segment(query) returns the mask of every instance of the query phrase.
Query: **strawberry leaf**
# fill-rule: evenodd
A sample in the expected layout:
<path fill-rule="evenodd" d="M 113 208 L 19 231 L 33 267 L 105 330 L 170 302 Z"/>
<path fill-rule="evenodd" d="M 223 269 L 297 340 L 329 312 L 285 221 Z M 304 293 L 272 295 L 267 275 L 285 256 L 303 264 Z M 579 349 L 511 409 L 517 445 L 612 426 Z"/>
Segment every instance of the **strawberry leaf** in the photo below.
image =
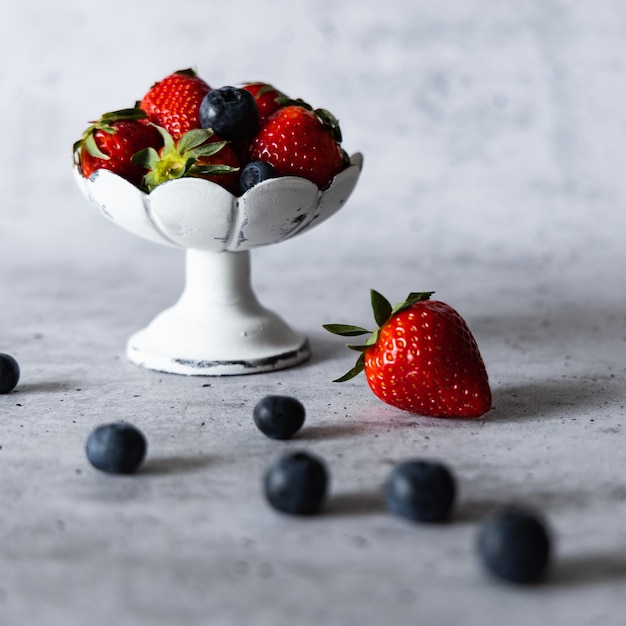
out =
<path fill-rule="evenodd" d="M 368 330 L 359 326 L 350 325 L 342 324 L 326 324 L 322 326 L 328 331 L 334 334 L 347 337 L 357 336 L 372 333 Z"/>
<path fill-rule="evenodd" d="M 347 344 L 349 345 L 345 346 L 354 351 L 361 352 L 365 352 L 370 346 L 365 344 L 363 345 L 357 345 Z"/>
<path fill-rule="evenodd" d="M 278 105 L 284 106 L 298 106 L 312 112 L 313 111 L 313 107 L 302 99 L 300 98 L 295 99 L 285 96 L 279 97 L 275 100 Z"/>
<path fill-rule="evenodd" d="M 330 131 L 334 138 L 338 143 L 342 143 L 342 134 L 340 128 L 338 119 L 329 111 L 327 109 L 319 108 L 315 110 L 315 113 L 324 126 Z"/>
<path fill-rule="evenodd" d="M 344 382 L 353 378 L 363 371 L 364 369 L 365 358 L 363 353 L 361 353 L 358 358 L 353 368 L 345 374 L 339 378 L 332 381 L 333 382 Z"/>
<path fill-rule="evenodd" d="M 220 164 L 208 164 L 206 165 L 194 165 L 188 168 L 186 172 L 190 175 L 206 175 L 227 174 L 235 172 L 239 170 L 239 168 Z"/>
<path fill-rule="evenodd" d="M 94 123 L 102 125 L 109 124 L 116 121 L 129 121 L 145 119 L 147 118 L 147 113 L 138 107 L 134 107 L 116 111 L 108 112 L 102 115 L 99 121 Z"/>
<path fill-rule="evenodd" d="M 102 152 L 97 145 L 93 134 L 90 134 L 85 138 L 83 146 L 91 156 L 105 160 L 109 160 L 111 158 Z"/>
<path fill-rule="evenodd" d="M 283 94 L 271 84 L 260 81 L 254 81 L 252 82 L 244 82 L 243 85 L 244 87 L 251 86 L 261 86 L 257 93 L 256 98 L 259 99 L 264 95 L 271 92 L 276 92 L 277 95 L 274 101 L 278 102 L 278 99 L 281 98 L 284 100 L 289 100 L 289 98 Z"/>
<path fill-rule="evenodd" d="M 377 331 L 372 332 L 370 336 L 366 340 L 365 344 L 368 348 L 376 344 L 379 338 L 380 329 L 375 330 Z"/>
<path fill-rule="evenodd" d="M 371 302 L 375 320 L 379 328 L 383 326 L 389 319 L 392 313 L 392 306 L 387 299 L 374 289 L 370 289 Z"/>
<path fill-rule="evenodd" d="M 136 153 L 131 157 L 131 161 L 134 165 L 138 165 L 147 169 L 151 170 L 155 169 L 160 160 L 159 153 L 152 147 L 143 149 Z"/>
<path fill-rule="evenodd" d="M 164 142 L 164 145 L 162 149 L 162 155 L 173 150 L 176 150 L 176 146 L 173 138 L 168 131 L 161 127 L 155 125 L 155 127 L 162 137 Z"/>
<path fill-rule="evenodd" d="M 265 84 L 259 89 L 258 94 L 259 97 L 264 95 L 267 93 L 271 92 L 274 88 L 269 84 Z"/>
<path fill-rule="evenodd" d="M 192 158 L 187 158 L 189 159 L 185 160 L 183 165 L 179 172 L 174 174 L 174 177 L 181 178 L 189 174 L 193 168 L 196 160 Z"/>
<path fill-rule="evenodd" d="M 198 76 L 198 75 L 197 71 L 193 68 L 187 68 L 179 70 L 178 70 L 174 72 L 174 74 L 187 76 L 193 78 Z"/>
<path fill-rule="evenodd" d="M 224 141 L 219 142 L 215 142 L 201 145 L 187 152 L 181 152 L 181 154 L 189 158 L 198 159 L 202 157 L 208 157 L 213 155 L 219 152 L 228 142 Z"/>
<path fill-rule="evenodd" d="M 431 295 L 432 295 L 436 292 L 432 291 L 430 292 L 411 292 L 404 301 L 395 305 L 392 310 L 391 315 L 393 315 L 410 307 L 418 302 L 429 300 Z"/>
<path fill-rule="evenodd" d="M 97 127 L 97 128 L 102 131 L 110 135 L 114 135 L 117 131 L 116 128 L 111 125 L 107 124 L 102 124 Z"/>
<path fill-rule="evenodd" d="M 200 146 L 214 134 L 212 129 L 194 129 L 185 133 L 179 140 L 178 145 L 178 149 L 181 154 L 186 154 L 195 148 Z"/>

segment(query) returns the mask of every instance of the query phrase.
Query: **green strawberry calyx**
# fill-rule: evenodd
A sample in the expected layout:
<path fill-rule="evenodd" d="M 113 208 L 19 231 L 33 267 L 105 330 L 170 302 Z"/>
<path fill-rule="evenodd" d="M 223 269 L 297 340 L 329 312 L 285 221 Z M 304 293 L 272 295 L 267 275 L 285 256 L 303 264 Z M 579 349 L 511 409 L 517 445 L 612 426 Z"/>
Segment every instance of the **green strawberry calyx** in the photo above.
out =
<path fill-rule="evenodd" d="M 197 68 L 191 67 L 190 68 L 186 68 L 177 70 L 172 74 L 178 75 L 187 76 L 187 77 L 196 78 L 198 77 L 198 73 L 196 69 Z"/>
<path fill-rule="evenodd" d="M 360 353 L 352 370 L 332 382 L 344 382 L 353 378 L 363 371 L 365 366 L 365 352 L 377 343 L 381 329 L 397 314 L 419 302 L 427 301 L 434 292 L 411 292 L 405 300 L 393 306 L 385 297 L 372 288 L 370 294 L 374 317 L 377 327 L 374 331 L 358 326 L 343 324 L 326 324 L 322 327 L 334 334 L 345 337 L 368 336 L 362 344 L 356 345 L 349 344 L 347 347 Z"/>
<path fill-rule="evenodd" d="M 82 149 L 85 149 L 91 156 L 105 160 L 111 159 L 98 148 L 94 136 L 96 131 L 100 130 L 108 134 L 114 134 L 118 131 L 113 124 L 119 121 L 135 121 L 147 118 L 147 114 L 137 106 L 135 107 L 105 113 L 97 120 L 91 121 L 89 127 L 85 130 L 80 139 L 73 144 L 73 153 L 75 161 Z"/>
<path fill-rule="evenodd" d="M 159 151 L 151 147 L 142 150 L 133 155 L 130 162 L 150 170 L 144 177 L 144 185 L 149 192 L 162 183 L 187 176 L 200 176 L 232 173 L 238 169 L 227 165 L 219 164 L 204 164 L 200 162 L 202 158 L 215 155 L 229 142 L 217 141 L 206 143 L 213 135 L 212 129 L 194 129 L 187 132 L 176 142 L 166 130 L 156 125 L 156 127 L 164 139 L 164 147 Z"/>

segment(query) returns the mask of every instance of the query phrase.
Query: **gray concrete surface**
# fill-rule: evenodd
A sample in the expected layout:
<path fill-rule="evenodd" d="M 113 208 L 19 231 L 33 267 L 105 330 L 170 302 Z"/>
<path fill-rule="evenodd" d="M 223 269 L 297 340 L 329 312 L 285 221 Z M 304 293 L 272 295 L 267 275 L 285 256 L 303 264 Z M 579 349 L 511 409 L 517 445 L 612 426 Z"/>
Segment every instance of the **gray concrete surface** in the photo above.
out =
<path fill-rule="evenodd" d="M 0 273 L 0 349 L 18 357 L 24 374 L 16 391 L 0 398 L 0 625 L 342 625 L 624 624 L 626 481 L 624 475 L 626 300 L 625 262 L 626 10 L 619 2 L 416 2 L 236 2 L 219 5 L 183 0 L 175 4 L 108 2 L 112 26 L 104 28 L 101 13 L 83 3 L 64 0 L 32 10 L 27 4 L 7 6 L 0 25 L 2 99 Z M 278 373 L 232 378 L 186 378 L 145 371 L 125 362 L 125 339 L 178 296 L 183 283 L 182 253 L 138 240 L 108 223 L 87 204 L 72 182 L 69 149 L 88 121 L 105 111 L 130 105 L 160 76 L 193 64 L 213 86 L 262 78 L 335 113 L 341 120 L 347 150 L 365 153 L 364 176 L 346 208 L 314 232 L 253 254 L 254 283 L 260 299 L 310 336 L 315 356 L 304 366 Z M 397 301 L 413 290 L 433 290 L 465 316 L 479 343 L 493 383 L 494 410 L 476 421 L 433 420 L 400 412 L 376 400 L 361 377 L 339 387 L 329 382 L 349 367 L 353 355 L 320 327 L 331 320 L 368 324 L 371 286 Z M 555 536 L 555 564 L 545 585 L 520 589 L 500 584 L 483 574 L 473 548 L 483 515 L 509 501 L 525 501 L 545 512 Z M 457 474 L 461 494 L 453 520 L 442 527 L 412 526 L 384 512 L 379 489 L 394 461 L 416 455 L 442 458 Z M 306 521 L 281 516 L 265 505 L 259 478 L 275 454 L 302 447 L 325 457 L 333 475 L 326 513 Z M 134 422 L 149 438 L 148 462 L 137 476 L 118 478 L 100 474 L 85 461 L 84 443 L 93 426 L 116 418 Z M 296 440 L 268 441 L 251 424 L 252 406 L 263 394 L 296 394 L 308 408 L 308 422 Z"/>

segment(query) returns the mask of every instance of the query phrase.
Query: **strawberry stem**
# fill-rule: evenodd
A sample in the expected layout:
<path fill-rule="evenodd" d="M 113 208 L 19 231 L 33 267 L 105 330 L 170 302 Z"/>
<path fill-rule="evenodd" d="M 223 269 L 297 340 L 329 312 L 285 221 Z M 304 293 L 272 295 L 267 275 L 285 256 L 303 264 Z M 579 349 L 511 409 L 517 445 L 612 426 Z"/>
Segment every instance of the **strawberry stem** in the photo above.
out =
<path fill-rule="evenodd" d="M 346 337 L 369 335 L 362 345 L 347 344 L 347 348 L 360 353 L 353 368 L 345 374 L 332 382 L 344 382 L 353 378 L 364 370 L 365 358 L 365 352 L 377 343 L 381 329 L 395 315 L 419 302 L 429 300 L 433 292 L 411 292 L 405 300 L 393 306 L 382 294 L 371 288 L 370 295 L 372 308 L 377 327 L 373 332 L 359 326 L 344 324 L 324 324 L 323 328 L 334 334 Z"/>
<path fill-rule="evenodd" d="M 164 145 L 159 155 L 153 148 L 142 149 L 131 158 L 132 163 L 142 166 L 149 170 L 144 179 L 144 184 L 149 192 L 165 181 L 181 178 L 188 175 L 203 175 L 226 174 L 236 171 L 238 169 L 222 164 L 197 164 L 202 157 L 209 157 L 219 152 L 228 142 L 218 141 L 207 143 L 214 133 L 211 129 L 193 129 L 184 134 L 176 143 L 170 134 L 164 129 L 157 126 L 157 130 L 162 134 Z"/>

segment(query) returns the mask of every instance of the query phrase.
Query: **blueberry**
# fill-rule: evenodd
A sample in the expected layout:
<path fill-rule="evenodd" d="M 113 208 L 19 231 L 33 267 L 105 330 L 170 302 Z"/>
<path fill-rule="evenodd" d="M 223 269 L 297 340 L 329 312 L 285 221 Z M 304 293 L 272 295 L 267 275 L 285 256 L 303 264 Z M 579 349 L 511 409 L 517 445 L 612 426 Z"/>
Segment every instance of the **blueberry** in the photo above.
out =
<path fill-rule="evenodd" d="M 261 432 L 272 439 L 288 439 L 300 430 L 305 420 L 305 409 L 301 402 L 293 397 L 274 395 L 270 395 L 261 399 L 254 408 L 253 413 L 254 422 Z"/>
<path fill-rule="evenodd" d="M 94 467 L 102 471 L 115 474 L 130 474 L 137 470 L 146 456 L 147 444 L 144 434 L 137 428 L 130 424 L 122 422 L 99 425 L 89 436 L 86 443 L 86 450 L 87 458 Z"/>
<path fill-rule="evenodd" d="M 550 559 L 550 536 L 544 523 L 538 515 L 529 508 L 517 506 L 509 506 L 495 513 L 482 524 L 478 538 L 478 551 L 484 565 L 491 573 L 500 578 L 513 583 L 533 583 L 541 579 L 545 573 Z"/>
<path fill-rule="evenodd" d="M 18 383 L 20 376 L 20 368 L 18 363 L 15 358 L 8 354 L 0 353 L 0 394 L 8 393 L 14 389 Z"/>
<path fill-rule="evenodd" d="M 322 460 L 304 451 L 297 451 L 283 455 L 273 462 L 266 472 L 264 479 L 265 495 L 270 504 L 276 509 L 282 512 L 294 515 L 311 515 L 319 512 L 325 499 L 329 480 L 326 466 Z"/>
<path fill-rule="evenodd" d="M 228 86 L 210 91 L 202 100 L 199 115 L 201 128 L 211 128 L 221 138 L 227 140 L 241 139 L 252 136 L 256 132 L 259 121 L 259 114 L 256 100 L 252 94 L 246 90 Z"/>
<path fill-rule="evenodd" d="M 242 169 L 240 173 L 239 186 L 239 190 L 241 194 L 245 193 L 249 189 L 266 180 L 276 178 L 278 174 L 275 168 L 269 163 L 264 161 L 259 160 L 247 163 Z"/>
<path fill-rule="evenodd" d="M 455 479 L 449 469 L 442 463 L 430 460 L 411 459 L 398 463 L 392 470 L 385 484 L 384 493 L 388 509 L 397 515 L 413 521 L 434 523 L 442 521 L 448 517 L 455 499 L 456 491 Z"/>

